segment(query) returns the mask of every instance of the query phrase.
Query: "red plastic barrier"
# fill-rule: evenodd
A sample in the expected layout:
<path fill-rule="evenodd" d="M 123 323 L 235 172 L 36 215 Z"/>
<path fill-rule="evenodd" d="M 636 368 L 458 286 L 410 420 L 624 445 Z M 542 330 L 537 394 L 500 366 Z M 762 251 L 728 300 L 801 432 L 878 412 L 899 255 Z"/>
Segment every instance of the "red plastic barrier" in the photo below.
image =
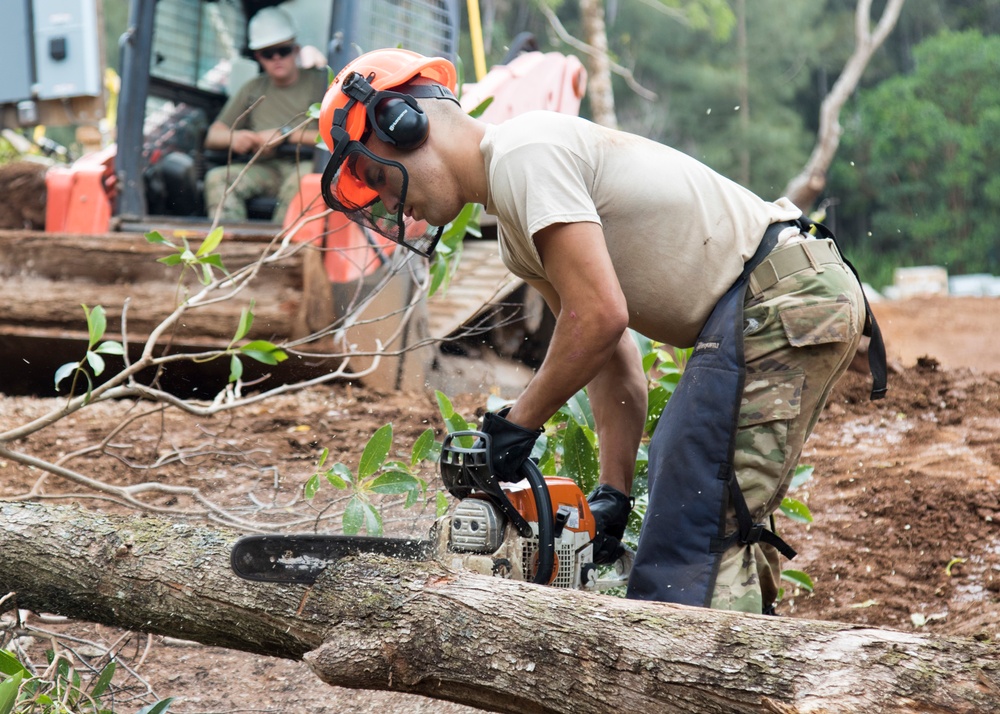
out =
<path fill-rule="evenodd" d="M 46 174 L 46 231 L 88 235 L 95 235 L 110 232 L 115 184 L 113 165 L 115 146 L 84 156 L 69 168 L 53 167 Z"/>
<path fill-rule="evenodd" d="M 371 274 L 381 266 L 383 261 L 378 252 L 385 258 L 391 256 L 397 244 L 352 222 L 343 213 L 331 212 L 324 218 L 315 218 L 327 211 L 320 188 L 321 174 L 308 174 L 302 178 L 299 192 L 290 203 L 283 226 L 287 229 L 301 222 L 292 239 L 296 242 L 307 242 L 324 251 L 324 266 L 331 282 L 340 283 L 352 282 Z"/>

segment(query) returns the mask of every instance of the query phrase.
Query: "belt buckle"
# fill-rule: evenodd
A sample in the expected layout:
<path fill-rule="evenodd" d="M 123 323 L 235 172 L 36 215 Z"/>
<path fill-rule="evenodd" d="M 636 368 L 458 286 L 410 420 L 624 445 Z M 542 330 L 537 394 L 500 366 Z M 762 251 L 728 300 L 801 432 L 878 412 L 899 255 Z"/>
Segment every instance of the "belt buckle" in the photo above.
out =
<path fill-rule="evenodd" d="M 761 523 L 756 523 L 751 526 L 745 537 L 741 538 L 744 545 L 751 545 L 760 542 L 765 526 Z"/>

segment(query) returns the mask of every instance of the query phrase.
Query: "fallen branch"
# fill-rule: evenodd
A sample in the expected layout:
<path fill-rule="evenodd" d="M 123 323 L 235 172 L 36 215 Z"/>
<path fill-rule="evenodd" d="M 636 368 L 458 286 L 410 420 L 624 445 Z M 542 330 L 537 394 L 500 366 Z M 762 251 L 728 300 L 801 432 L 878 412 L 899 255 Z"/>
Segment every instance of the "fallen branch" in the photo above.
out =
<path fill-rule="evenodd" d="M 996 644 L 834 623 L 745 615 L 626 600 L 450 571 L 435 562 L 415 563 L 371 556 L 338 561 L 313 587 L 250 583 L 236 578 L 228 568 L 228 552 L 237 534 L 145 517 L 113 517 L 76 509 L 0 502 L 0 592 L 15 591 L 18 607 L 274 656 L 305 660 L 323 681 L 340 686 L 414 693 L 504 712 L 571 712 L 582 714 L 612 711 L 701 712 L 992 712 L 1000 695 L 1000 648 Z"/>

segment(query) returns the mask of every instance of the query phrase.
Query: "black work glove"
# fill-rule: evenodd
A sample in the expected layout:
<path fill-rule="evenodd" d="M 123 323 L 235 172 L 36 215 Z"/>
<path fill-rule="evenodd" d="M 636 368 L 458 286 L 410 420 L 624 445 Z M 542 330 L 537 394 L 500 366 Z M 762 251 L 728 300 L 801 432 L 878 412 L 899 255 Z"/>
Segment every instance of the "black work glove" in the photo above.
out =
<path fill-rule="evenodd" d="M 621 543 L 634 502 L 629 496 L 606 484 L 601 484 L 588 497 L 588 503 L 596 523 L 596 535 L 593 543 L 594 549 L 594 563 L 599 564 L 612 564 L 624 553 L 624 545 Z"/>
<path fill-rule="evenodd" d="M 514 482 L 522 479 L 519 471 L 524 462 L 528 459 L 536 441 L 543 431 L 542 429 L 531 430 L 511 422 L 504 418 L 509 412 L 510 408 L 506 407 L 495 413 L 487 412 L 483 419 L 482 431 L 491 437 L 491 469 L 496 478 L 503 482 Z"/>

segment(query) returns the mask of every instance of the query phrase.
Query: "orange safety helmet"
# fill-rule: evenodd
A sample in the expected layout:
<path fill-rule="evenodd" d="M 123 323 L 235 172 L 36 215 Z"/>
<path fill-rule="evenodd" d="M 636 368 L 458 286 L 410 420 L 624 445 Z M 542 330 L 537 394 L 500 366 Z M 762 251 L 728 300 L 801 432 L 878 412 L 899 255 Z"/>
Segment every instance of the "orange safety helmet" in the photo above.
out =
<path fill-rule="evenodd" d="M 429 130 L 427 118 L 415 98 L 440 98 L 457 102 L 453 94 L 457 81 L 457 74 L 453 63 L 441 57 L 427 57 L 408 50 L 394 48 L 371 51 L 350 62 L 338 73 L 323 99 L 319 120 L 319 131 L 332 156 L 326 167 L 321 184 L 327 206 L 345 213 L 354 220 L 425 256 L 429 256 L 436 242 L 407 236 L 403 208 L 408 177 L 402 165 L 374 155 L 363 144 L 373 133 L 384 142 L 403 150 L 413 150 L 423 144 Z M 396 209 L 382 205 L 379 194 L 361 174 L 360 166 L 373 164 L 395 176 L 400 187 Z M 428 80 L 427 84 L 410 85 L 404 94 L 393 90 L 418 78 Z"/>
<path fill-rule="evenodd" d="M 376 90 L 392 90 L 420 76 L 435 82 L 454 92 L 457 82 L 456 69 L 450 61 L 440 57 L 426 57 L 410 50 L 392 48 L 370 51 L 349 62 L 337 75 L 325 94 L 321 107 L 319 122 L 320 133 L 331 152 L 336 152 L 329 130 L 333 127 L 335 110 L 347 108 L 351 98 L 343 90 L 345 81 L 353 73 L 359 74 Z M 362 105 L 356 105 L 349 108 L 342 125 L 352 140 L 361 140 L 366 128 L 366 108 Z"/>

